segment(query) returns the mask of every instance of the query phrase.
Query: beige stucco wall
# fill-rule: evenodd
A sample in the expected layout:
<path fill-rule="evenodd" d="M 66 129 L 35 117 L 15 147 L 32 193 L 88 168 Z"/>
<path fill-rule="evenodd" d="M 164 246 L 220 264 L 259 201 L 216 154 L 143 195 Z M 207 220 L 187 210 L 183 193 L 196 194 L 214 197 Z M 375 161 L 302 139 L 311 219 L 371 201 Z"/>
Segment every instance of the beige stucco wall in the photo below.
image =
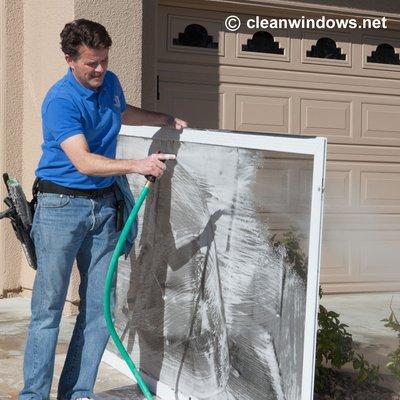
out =
<path fill-rule="evenodd" d="M 148 109 L 154 109 L 156 97 L 156 30 L 157 0 L 128 0 L 113 2 L 101 0 L 75 0 L 75 18 L 85 18 L 95 20 L 106 26 L 113 40 L 113 44 L 110 56 L 110 68 L 118 75 L 126 94 L 127 101 L 131 104 Z"/>
<path fill-rule="evenodd" d="M 23 91 L 23 65 L 22 61 L 23 29 L 23 10 L 22 1 L 16 0 L 12 1 L 4 0 L 1 4 L 1 47 L 0 51 L 1 59 L 1 79 L 0 88 L 2 100 L 1 104 L 0 127 L 0 163 L 2 173 L 6 171 L 18 178 L 22 177 L 21 155 L 23 138 L 22 133 L 23 129 L 22 125 L 23 107 L 22 95 Z M 4 220 L 0 222 L 0 255 L 0 296 L 9 295 L 19 290 L 20 286 L 19 277 L 22 257 L 19 244 L 15 238 L 11 226 L 8 221 Z M 1 183 L 0 195 L 1 201 L 5 196 L 6 192 L 2 180 Z"/>
<path fill-rule="evenodd" d="M 109 68 L 117 74 L 126 93 L 127 101 L 135 105 L 141 105 L 141 80 L 142 76 L 141 67 L 141 57 L 142 23 L 141 19 L 142 11 L 142 0 L 109 1 L 97 0 L 75 0 L 75 18 L 85 18 L 97 21 L 101 23 L 106 27 L 112 38 L 113 44 L 110 55 L 110 61 Z"/>
<path fill-rule="evenodd" d="M 22 160 L 22 180 L 25 192 L 30 199 L 31 195 L 31 186 L 34 179 L 34 172 L 41 153 L 40 146 L 42 142 L 40 111 L 42 101 L 49 87 L 65 73 L 66 65 L 59 47 L 59 34 L 64 24 L 73 19 L 74 14 L 73 1 L 35 0 L 37 1 L 24 0 L 23 8 L 24 16 L 23 34 L 24 38 L 23 53 L 24 76 L 23 95 L 23 133 Z M 34 271 L 28 267 L 25 258 L 22 258 L 21 283 L 22 288 L 30 290 L 33 284 L 34 276 Z M 46 23 L 40 23 L 45 15 Z"/>
<path fill-rule="evenodd" d="M 4 168 L 5 139 L 5 123 L 4 119 L 5 113 L 5 86 L 4 88 L 5 80 L 5 36 L 5 0 L 0 0 L 0 168 L 3 172 Z M 0 254 L 5 254 L 6 241 L 5 224 L 3 222 L 0 226 Z M 5 263 L 1 261 L 0 268 L 0 296 L 3 296 L 4 283 L 5 279 Z M 0 186 L 0 199 L 4 198 L 5 192 L 4 188 Z"/>

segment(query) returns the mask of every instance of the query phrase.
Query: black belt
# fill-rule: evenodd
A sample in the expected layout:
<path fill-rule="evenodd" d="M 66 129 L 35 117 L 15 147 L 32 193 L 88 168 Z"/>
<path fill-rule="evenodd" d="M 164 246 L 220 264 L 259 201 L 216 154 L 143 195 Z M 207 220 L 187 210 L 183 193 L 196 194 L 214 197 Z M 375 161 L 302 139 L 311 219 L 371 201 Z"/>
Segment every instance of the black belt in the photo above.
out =
<path fill-rule="evenodd" d="M 105 188 L 95 189 L 74 189 L 65 187 L 54 183 L 49 181 L 40 180 L 38 184 L 38 191 L 44 193 L 51 193 L 60 194 L 79 197 L 91 198 L 92 199 L 104 196 L 105 195 L 114 191 L 114 184 L 110 186 Z"/>

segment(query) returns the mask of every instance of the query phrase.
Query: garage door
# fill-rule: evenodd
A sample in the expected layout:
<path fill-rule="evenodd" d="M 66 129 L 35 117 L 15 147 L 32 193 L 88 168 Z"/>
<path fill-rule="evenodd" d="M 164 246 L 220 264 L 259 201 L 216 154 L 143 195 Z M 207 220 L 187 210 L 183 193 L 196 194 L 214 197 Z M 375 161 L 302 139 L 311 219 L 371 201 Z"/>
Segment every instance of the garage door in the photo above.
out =
<path fill-rule="evenodd" d="M 400 31 L 386 30 L 382 31 L 286 30 L 260 31 L 241 29 L 235 33 L 224 30 L 224 20 L 228 14 L 223 12 L 160 6 L 158 18 L 158 109 L 187 119 L 193 127 L 226 129 L 230 130 L 324 136 L 328 138 L 328 163 L 321 281 L 326 292 L 380 291 L 400 289 L 400 124 Z M 244 14 L 238 14 L 243 21 L 249 17 Z"/>

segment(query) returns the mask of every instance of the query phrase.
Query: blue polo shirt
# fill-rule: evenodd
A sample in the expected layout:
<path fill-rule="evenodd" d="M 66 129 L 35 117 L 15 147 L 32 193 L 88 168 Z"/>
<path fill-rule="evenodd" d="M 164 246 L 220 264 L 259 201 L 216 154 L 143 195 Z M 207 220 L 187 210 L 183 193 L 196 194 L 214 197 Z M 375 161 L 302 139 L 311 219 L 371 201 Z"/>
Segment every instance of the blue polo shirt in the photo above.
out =
<path fill-rule="evenodd" d="M 80 189 L 93 189 L 107 187 L 114 183 L 115 177 L 86 176 L 80 173 L 75 167 L 61 148 L 60 144 L 69 137 L 79 134 L 84 134 L 91 153 L 99 154 L 109 158 L 115 158 L 118 134 L 121 126 L 121 113 L 127 108 L 122 88 L 116 75 L 107 70 L 102 86 L 98 90 L 93 90 L 85 87 L 76 80 L 70 68 L 67 74 L 52 87 L 47 94 L 42 105 L 42 118 L 43 134 L 42 155 L 35 175 L 42 179 L 47 180 L 66 187 Z"/>

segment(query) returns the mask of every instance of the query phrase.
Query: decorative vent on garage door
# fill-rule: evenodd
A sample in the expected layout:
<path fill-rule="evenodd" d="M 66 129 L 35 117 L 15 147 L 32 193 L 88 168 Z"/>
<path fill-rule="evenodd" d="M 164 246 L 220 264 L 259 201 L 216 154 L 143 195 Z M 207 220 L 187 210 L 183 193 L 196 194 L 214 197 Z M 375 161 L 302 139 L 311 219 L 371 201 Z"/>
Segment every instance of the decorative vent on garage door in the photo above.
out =
<path fill-rule="evenodd" d="M 345 60 L 347 55 L 342 54 L 342 49 L 337 46 L 336 42 L 332 39 L 328 37 L 325 37 L 318 39 L 315 45 L 312 45 L 311 50 L 307 51 L 307 57 L 322 58 L 328 59 Z"/>
<path fill-rule="evenodd" d="M 190 24 L 185 27 L 184 32 L 179 33 L 178 38 L 173 39 L 173 45 L 207 48 L 216 49 L 218 48 L 218 42 L 213 42 L 213 36 L 209 35 L 206 28 L 199 24 Z"/>
<path fill-rule="evenodd" d="M 335 32 L 320 30 L 305 30 L 301 32 L 302 36 L 301 42 L 302 50 L 302 63 L 323 65 L 336 68 L 341 68 L 343 67 L 352 68 L 352 44 L 348 33 L 342 32 Z"/>
<path fill-rule="evenodd" d="M 239 59 L 244 59 L 263 60 L 261 66 L 265 67 L 264 61 L 282 62 L 282 61 L 286 63 L 291 61 L 291 45 L 290 36 L 287 30 L 281 29 L 277 29 L 272 32 L 262 31 L 258 31 L 254 33 L 249 30 L 243 29 L 242 32 L 226 34 L 233 36 L 236 43 L 236 57 Z"/>
<path fill-rule="evenodd" d="M 205 55 L 209 55 L 212 57 L 219 56 L 223 56 L 224 50 L 224 34 L 221 20 L 191 16 L 193 15 L 180 15 L 168 14 L 167 19 L 167 27 L 165 27 L 168 31 L 167 52 L 180 52 L 184 58 L 186 53 L 188 57 L 193 57 L 193 53 Z"/>
<path fill-rule="evenodd" d="M 268 32 L 264 31 L 257 31 L 252 37 L 252 38 L 247 40 L 247 44 L 242 45 L 242 51 L 255 52 L 265 53 L 280 54 L 284 54 L 284 49 L 279 47 L 279 42 L 274 41 L 274 37 Z"/>
<path fill-rule="evenodd" d="M 400 71 L 400 46 L 399 31 L 391 31 L 387 30 L 378 36 L 372 36 L 366 35 L 362 37 L 362 67 L 371 70 L 384 70 L 393 72 L 399 75 Z M 381 75 L 381 71 L 376 73 Z M 393 74 L 389 77 L 394 78 Z"/>
<path fill-rule="evenodd" d="M 371 63 L 390 64 L 396 65 L 400 65 L 400 59 L 399 54 L 397 54 L 393 46 L 387 43 L 382 43 L 377 46 L 376 51 L 372 51 L 371 56 L 367 56 L 367 61 Z"/>

